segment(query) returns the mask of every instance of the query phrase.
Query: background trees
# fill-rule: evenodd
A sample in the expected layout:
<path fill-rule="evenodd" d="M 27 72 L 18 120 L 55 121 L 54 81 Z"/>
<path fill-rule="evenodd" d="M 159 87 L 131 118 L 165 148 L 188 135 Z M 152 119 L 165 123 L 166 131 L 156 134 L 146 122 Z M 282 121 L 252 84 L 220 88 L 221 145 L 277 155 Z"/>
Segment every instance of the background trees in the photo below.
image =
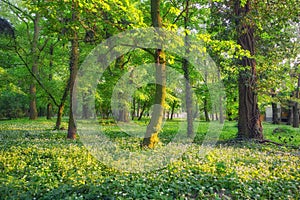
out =
<path fill-rule="evenodd" d="M 73 118 L 72 102 L 74 82 L 78 68 L 90 51 L 100 42 L 117 33 L 138 27 L 157 27 L 175 30 L 186 35 L 186 45 L 188 45 L 188 37 L 197 37 L 202 40 L 205 47 L 219 68 L 219 74 L 213 78 L 196 72 L 187 61 L 157 48 L 154 58 L 150 51 L 135 50 L 116 59 L 104 74 L 103 79 L 98 86 L 96 102 L 97 114 L 102 117 L 111 117 L 113 113 L 110 100 L 114 86 L 121 76 L 141 63 L 155 61 L 157 65 L 157 77 L 163 84 L 166 64 L 186 77 L 186 102 L 180 101 L 182 95 L 175 87 L 167 88 L 157 85 L 155 91 L 153 86 L 139 88 L 131 101 L 122 102 L 119 106 L 124 108 L 117 113 L 117 120 L 127 122 L 134 118 L 141 120 L 149 115 L 153 102 L 162 106 L 154 112 L 160 117 L 151 118 L 146 135 L 144 142 L 145 146 L 153 146 L 149 142 L 159 131 L 162 117 L 173 119 L 176 111 L 186 112 L 190 122 L 188 133 L 192 134 L 192 120 L 197 112 L 206 121 L 219 119 L 222 123 L 224 118 L 239 121 L 239 138 L 263 138 L 259 109 L 264 110 L 264 106 L 273 103 L 274 111 L 278 102 L 293 114 L 293 126 L 299 126 L 298 105 L 299 81 L 299 7 L 296 0 L 275 2 L 243 1 L 238 0 L 206 1 L 181 0 L 175 1 L 127 1 L 123 0 L 86 2 L 81 0 L 71 1 L 16 1 L 4 0 L 0 3 L 2 9 L 0 15 L 1 31 L 0 80 L 3 84 L 0 88 L 1 95 L 0 116 L 5 118 L 28 116 L 32 119 L 36 119 L 37 115 L 46 115 L 49 120 L 52 112 L 56 114 L 56 129 L 61 128 L 62 115 L 69 116 L 68 137 L 75 138 L 76 128 Z M 225 85 L 226 95 L 226 113 L 222 105 L 212 104 L 209 99 L 211 95 L 207 88 L 207 83 L 216 80 L 222 80 Z M 83 118 L 95 117 L 84 114 Z M 276 114 L 273 121 L 277 123 Z M 83 106 L 82 110 L 89 109 Z"/>

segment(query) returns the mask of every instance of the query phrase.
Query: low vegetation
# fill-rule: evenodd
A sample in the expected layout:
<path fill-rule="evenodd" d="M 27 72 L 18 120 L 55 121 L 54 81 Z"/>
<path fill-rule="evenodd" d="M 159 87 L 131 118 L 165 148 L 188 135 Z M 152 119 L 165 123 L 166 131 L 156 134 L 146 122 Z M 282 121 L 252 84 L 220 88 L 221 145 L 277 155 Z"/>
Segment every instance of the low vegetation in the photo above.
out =
<path fill-rule="evenodd" d="M 158 170 L 142 173 L 135 173 L 121 172 L 104 165 L 91 155 L 79 139 L 75 140 L 66 140 L 66 130 L 53 131 L 53 121 L 40 120 L 33 122 L 23 119 L 18 120 L 0 121 L 0 199 L 300 199 L 300 140 L 299 129 L 295 129 L 282 125 L 264 124 L 266 138 L 286 145 L 280 146 L 269 143 L 259 144 L 254 141 L 244 142 L 238 142 L 233 140 L 237 131 L 236 122 L 226 122 L 218 143 L 213 147 L 201 147 L 201 140 L 208 124 L 205 122 L 201 122 L 194 142 L 182 157 Z M 102 122 L 106 134 L 114 141 L 130 140 L 134 142 L 121 143 L 131 150 L 139 148 L 137 138 L 129 137 L 125 134 L 120 132 L 113 122 Z M 161 136 L 162 147 L 171 138 L 172 133 L 176 132 L 173 127 L 177 122 L 167 121 Z M 200 148 L 205 148 L 208 153 L 204 155 L 199 154 Z"/>

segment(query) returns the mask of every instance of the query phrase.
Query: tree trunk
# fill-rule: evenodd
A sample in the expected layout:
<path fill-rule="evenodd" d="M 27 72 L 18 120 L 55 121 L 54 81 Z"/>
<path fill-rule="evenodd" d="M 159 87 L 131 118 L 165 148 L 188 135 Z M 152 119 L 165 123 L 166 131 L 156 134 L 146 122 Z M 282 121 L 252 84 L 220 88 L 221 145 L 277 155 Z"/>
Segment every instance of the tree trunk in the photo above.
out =
<path fill-rule="evenodd" d="M 293 109 L 292 108 L 293 112 L 293 123 L 292 127 L 297 128 L 299 128 L 299 110 L 298 103 L 296 102 L 294 102 Z"/>
<path fill-rule="evenodd" d="M 38 71 L 38 51 L 38 41 L 39 37 L 40 29 L 39 25 L 40 15 L 37 13 L 34 19 L 34 32 L 33 37 L 31 50 L 32 62 L 32 73 L 35 75 L 37 75 Z M 36 85 L 33 79 L 30 86 L 30 107 L 29 116 L 30 120 L 34 120 L 37 119 L 38 116 L 36 98 Z"/>
<path fill-rule="evenodd" d="M 49 66 L 50 70 L 49 77 L 49 81 L 51 82 L 53 77 L 52 76 L 53 61 L 54 49 L 54 45 L 52 44 L 51 43 L 49 51 L 50 55 L 50 59 Z M 51 100 L 52 99 L 48 98 L 47 111 L 47 120 L 50 120 L 52 117 L 52 107 Z"/>
<path fill-rule="evenodd" d="M 60 104 L 58 108 L 57 118 L 56 123 L 55 130 L 59 130 L 61 128 L 61 124 L 64 107 L 64 104 Z"/>
<path fill-rule="evenodd" d="M 78 35 L 77 30 L 73 30 L 73 37 L 71 40 L 71 45 L 70 66 L 70 105 L 69 116 L 68 131 L 67 138 L 70 139 L 75 139 L 76 137 L 76 127 L 75 120 L 73 114 L 75 111 L 73 107 L 75 102 L 73 101 L 75 101 L 74 96 L 75 98 L 74 90 L 76 86 L 75 85 L 75 81 L 78 70 L 79 54 L 79 46 Z M 73 22 L 77 21 L 77 14 L 74 8 L 76 7 L 75 3 L 73 1 L 73 9 L 72 20 Z"/>
<path fill-rule="evenodd" d="M 147 105 L 146 101 L 143 105 L 141 112 L 138 118 L 139 122 L 141 120 Z"/>
<path fill-rule="evenodd" d="M 299 128 L 299 108 L 297 100 L 295 103 L 294 101 L 293 110 L 293 127 L 298 128 Z M 299 95 L 300 81 L 300 73 L 298 76 L 298 82 L 296 91 L 295 95 L 296 99 L 299 99 Z"/>
<path fill-rule="evenodd" d="M 275 124 L 279 124 L 278 112 L 277 103 L 272 103 L 272 123 Z"/>
<path fill-rule="evenodd" d="M 149 124 L 148 124 L 144 139 L 141 146 L 152 148 L 160 141 L 158 135 L 161 130 L 162 123 L 163 119 L 163 113 L 166 95 L 166 60 L 164 51 L 161 49 L 156 49 L 155 53 L 156 81 L 156 87 L 154 103 L 153 111 L 151 119 Z M 160 0 L 151 0 L 151 14 L 153 26 L 160 28 L 162 27 L 162 20 L 160 16 Z"/>
<path fill-rule="evenodd" d="M 205 121 L 208 122 L 210 121 L 208 107 L 207 97 L 205 97 L 204 102 L 204 107 Z"/>
<path fill-rule="evenodd" d="M 133 98 L 132 107 L 133 107 L 131 119 L 134 120 L 135 114 L 135 110 L 136 106 L 135 103 L 136 105 L 135 98 Z"/>
<path fill-rule="evenodd" d="M 292 112 L 293 105 L 292 104 L 293 102 L 289 100 L 288 103 L 288 112 L 287 121 L 287 125 L 291 125 L 293 120 L 293 110 Z"/>
<path fill-rule="evenodd" d="M 173 120 L 174 110 L 175 112 L 175 107 L 177 103 L 174 99 L 171 110 L 171 115 L 170 119 Z"/>
<path fill-rule="evenodd" d="M 187 133 L 188 137 L 192 138 L 194 136 L 193 123 L 193 117 L 192 106 L 193 108 L 192 101 L 193 103 L 192 97 L 192 93 L 190 83 L 190 79 L 189 64 L 187 59 L 183 59 L 182 66 L 183 72 L 184 70 L 185 86 L 185 98 L 186 102 L 187 120 Z M 189 15 L 189 0 L 186 0 L 186 10 L 184 18 L 184 25 L 185 29 L 188 29 Z M 186 34 L 184 40 L 185 40 L 186 54 L 187 56 L 189 53 L 189 39 L 187 33 Z"/>
<path fill-rule="evenodd" d="M 117 116 L 118 121 L 125 122 L 129 122 L 129 109 L 127 105 L 128 100 L 125 91 L 121 91 L 123 92 L 119 92 L 118 95 L 119 102 L 118 103 L 118 118 Z M 124 55 L 122 55 L 116 59 L 115 66 L 116 69 L 122 72 L 123 70 L 124 72 L 124 65 L 125 63 L 124 59 Z"/>
<path fill-rule="evenodd" d="M 47 112 L 46 116 L 47 120 L 51 120 L 52 116 L 52 105 L 53 104 L 49 103 L 47 105 Z"/>
<path fill-rule="evenodd" d="M 260 112 L 258 106 L 258 102 L 256 90 L 257 79 L 256 74 L 256 63 L 255 59 L 251 58 L 243 57 L 240 64 L 244 69 L 240 70 L 238 83 L 239 91 L 239 106 L 238 133 L 237 137 L 243 139 L 263 139 L 263 130 L 262 125 L 260 119 Z M 255 38 L 254 36 L 255 26 L 254 22 L 249 21 L 249 16 L 251 9 L 250 0 L 242 7 L 240 0 L 235 0 L 235 11 L 237 27 L 238 43 L 245 50 L 249 50 L 252 56 L 256 55 L 255 54 Z"/>

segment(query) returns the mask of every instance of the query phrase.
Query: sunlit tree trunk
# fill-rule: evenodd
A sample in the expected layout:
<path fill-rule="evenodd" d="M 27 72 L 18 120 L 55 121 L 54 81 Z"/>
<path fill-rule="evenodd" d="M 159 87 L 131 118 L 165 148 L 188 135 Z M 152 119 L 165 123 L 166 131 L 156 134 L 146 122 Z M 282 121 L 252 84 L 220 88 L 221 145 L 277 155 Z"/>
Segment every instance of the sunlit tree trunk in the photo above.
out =
<path fill-rule="evenodd" d="M 165 104 L 166 90 L 166 60 L 164 51 L 161 49 L 156 49 L 155 54 L 156 81 L 156 87 L 154 104 L 153 111 L 150 122 L 147 127 L 144 139 L 141 146 L 152 148 L 158 143 L 159 139 L 158 135 L 161 130 L 162 126 L 164 105 Z M 160 16 L 160 0 L 151 0 L 151 14 L 153 26 L 158 28 L 162 28 L 162 20 Z"/>
<path fill-rule="evenodd" d="M 256 72 L 256 62 L 254 58 L 245 57 L 241 60 L 240 65 L 244 68 L 240 70 L 239 77 L 238 85 L 239 91 L 239 110 L 238 129 L 238 133 L 237 137 L 243 139 L 263 139 L 263 130 L 262 125 L 260 119 L 260 112 L 258 106 L 258 102 L 256 90 L 257 79 Z M 254 21 L 249 17 L 251 10 L 251 2 L 252 1 L 248 0 L 243 7 L 240 0 L 235 0 L 235 5 L 234 9 L 235 13 L 237 29 L 238 40 L 238 44 L 244 49 L 250 51 L 251 55 L 255 55 L 255 43 L 256 43 L 254 35 L 255 27 Z"/>

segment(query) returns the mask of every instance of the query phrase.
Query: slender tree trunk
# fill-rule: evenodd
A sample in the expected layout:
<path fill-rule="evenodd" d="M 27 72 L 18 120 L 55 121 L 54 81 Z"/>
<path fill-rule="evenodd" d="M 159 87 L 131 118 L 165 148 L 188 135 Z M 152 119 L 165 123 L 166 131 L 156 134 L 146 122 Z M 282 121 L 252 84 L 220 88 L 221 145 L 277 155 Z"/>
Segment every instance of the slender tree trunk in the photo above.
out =
<path fill-rule="evenodd" d="M 138 118 L 139 122 L 141 120 L 147 105 L 147 104 L 148 103 L 144 102 L 141 112 Z"/>
<path fill-rule="evenodd" d="M 293 107 L 292 103 L 293 103 L 290 99 L 288 102 L 288 112 L 287 121 L 287 125 L 291 125 L 293 120 L 293 113 L 292 109 Z"/>
<path fill-rule="evenodd" d="M 170 119 L 173 120 L 174 113 L 176 104 L 178 103 L 174 100 L 172 104 L 171 111 L 171 115 Z"/>
<path fill-rule="evenodd" d="M 156 87 L 154 105 L 153 109 L 153 113 L 149 124 L 148 124 L 144 139 L 141 145 L 149 148 L 152 148 L 158 143 L 159 139 L 158 135 L 161 130 L 162 123 L 163 119 L 163 113 L 166 95 L 166 60 L 164 51 L 161 49 L 156 49 L 155 53 L 156 81 Z M 153 26 L 158 28 L 162 28 L 162 20 L 160 16 L 160 0 L 151 0 L 151 14 Z"/>
<path fill-rule="evenodd" d="M 137 108 L 136 115 L 134 115 L 138 117 L 140 114 L 140 100 L 138 100 L 137 104 Z"/>
<path fill-rule="evenodd" d="M 69 79 L 66 86 L 62 97 L 59 105 L 58 108 L 57 118 L 56 123 L 55 129 L 58 130 L 60 129 L 62 119 L 65 103 L 66 99 L 67 100 L 69 89 L 70 91 L 70 79 Z"/>
<path fill-rule="evenodd" d="M 279 124 L 278 112 L 277 103 L 273 102 L 272 103 L 272 123 L 275 124 Z M 271 91 L 271 95 L 273 100 L 276 96 L 275 91 L 272 87 Z"/>
<path fill-rule="evenodd" d="M 278 112 L 277 103 L 272 103 L 272 123 L 275 124 L 279 124 Z"/>
<path fill-rule="evenodd" d="M 32 62 L 32 73 L 35 75 L 37 75 L 38 71 L 38 61 L 39 57 L 38 52 L 38 42 L 40 31 L 39 23 L 40 17 L 41 16 L 37 13 L 34 19 L 34 33 L 33 37 L 31 50 Z M 37 119 L 38 115 L 37 109 L 36 90 L 36 85 L 33 79 L 30 86 L 30 106 L 29 117 L 32 121 L 33 120 Z"/>
<path fill-rule="evenodd" d="M 187 120 L 187 133 L 188 137 L 192 137 L 194 136 L 193 123 L 193 117 L 192 106 L 193 108 L 192 101 L 193 103 L 192 97 L 192 93 L 190 83 L 189 64 L 187 59 L 183 59 L 182 66 L 183 72 L 184 70 L 185 86 L 185 98 L 186 102 Z M 184 20 L 184 25 L 185 29 L 188 29 L 189 15 L 189 0 L 186 0 L 186 6 Z M 185 38 L 185 43 L 186 53 L 188 56 L 189 52 L 189 39 L 187 34 L 186 34 L 184 40 Z"/>
<path fill-rule="evenodd" d="M 50 58 L 49 69 L 50 67 L 49 80 L 51 83 L 52 79 L 52 75 L 53 61 L 54 49 L 54 45 L 52 44 L 51 43 L 49 52 L 50 54 Z M 52 99 L 48 98 L 47 111 L 47 120 L 50 120 L 52 117 L 52 105 L 51 100 Z"/>
<path fill-rule="evenodd" d="M 260 119 L 260 112 L 258 106 L 258 102 L 256 90 L 257 79 L 256 74 L 256 62 L 254 58 L 250 58 L 244 57 L 241 62 L 241 66 L 246 69 L 240 71 L 239 76 L 239 81 L 238 85 L 239 89 L 239 108 L 238 131 L 237 138 L 248 139 L 252 138 L 255 139 L 263 139 L 263 130 L 262 125 Z M 255 54 L 255 39 L 254 35 L 255 27 L 254 22 L 249 21 L 249 17 L 251 10 L 251 2 L 252 1 L 248 0 L 246 4 L 243 8 L 240 0 L 235 0 L 235 11 L 237 27 L 238 40 L 238 44 L 242 46 L 242 49 L 249 50 L 252 56 L 256 55 Z"/>
<path fill-rule="evenodd" d="M 220 123 L 223 124 L 225 120 L 224 117 L 223 101 L 223 97 L 220 93 L 219 100 L 219 116 L 220 114 L 219 119 Z M 221 73 L 219 69 L 218 72 L 218 81 L 221 81 Z"/>
<path fill-rule="evenodd" d="M 205 97 L 204 102 L 204 107 L 205 121 L 208 122 L 210 121 L 208 108 L 208 104 L 207 97 Z"/>
<path fill-rule="evenodd" d="M 88 104 L 87 99 L 88 94 L 87 93 L 83 95 L 82 98 L 83 102 L 82 105 L 82 119 L 88 119 L 90 117 L 89 114 L 89 108 Z"/>
<path fill-rule="evenodd" d="M 297 100 L 295 103 L 294 101 L 293 110 L 293 127 L 298 128 L 299 128 L 299 106 Z M 299 95 L 300 81 L 300 73 L 298 76 L 298 82 L 296 91 L 295 96 L 298 100 L 299 99 Z"/>
<path fill-rule="evenodd" d="M 119 102 L 118 103 L 118 121 L 125 122 L 129 122 L 129 109 L 127 105 L 128 100 L 125 91 L 121 91 L 123 92 L 119 92 L 118 95 Z M 124 71 L 124 66 L 125 62 L 124 59 L 124 55 L 121 55 L 121 56 L 117 58 L 115 63 L 115 67 L 117 70 Z"/>
<path fill-rule="evenodd" d="M 70 65 L 70 105 L 69 116 L 68 131 L 67 138 L 70 139 L 75 139 L 76 137 L 76 130 L 77 132 L 75 121 L 73 114 L 75 111 L 73 107 L 75 99 L 73 98 L 75 97 L 74 90 L 76 86 L 75 85 L 75 81 L 78 70 L 79 54 L 79 47 L 78 34 L 76 30 L 73 30 L 73 37 L 71 41 L 71 46 Z M 73 9 L 72 20 L 73 22 L 77 21 L 77 14 L 75 10 L 76 6 L 74 2 L 73 5 Z"/>
<path fill-rule="evenodd" d="M 132 107 L 133 108 L 132 112 L 132 116 L 131 117 L 133 121 L 135 116 L 135 111 L 136 105 L 134 104 L 136 104 L 135 100 L 136 102 L 135 98 L 133 98 Z"/>

